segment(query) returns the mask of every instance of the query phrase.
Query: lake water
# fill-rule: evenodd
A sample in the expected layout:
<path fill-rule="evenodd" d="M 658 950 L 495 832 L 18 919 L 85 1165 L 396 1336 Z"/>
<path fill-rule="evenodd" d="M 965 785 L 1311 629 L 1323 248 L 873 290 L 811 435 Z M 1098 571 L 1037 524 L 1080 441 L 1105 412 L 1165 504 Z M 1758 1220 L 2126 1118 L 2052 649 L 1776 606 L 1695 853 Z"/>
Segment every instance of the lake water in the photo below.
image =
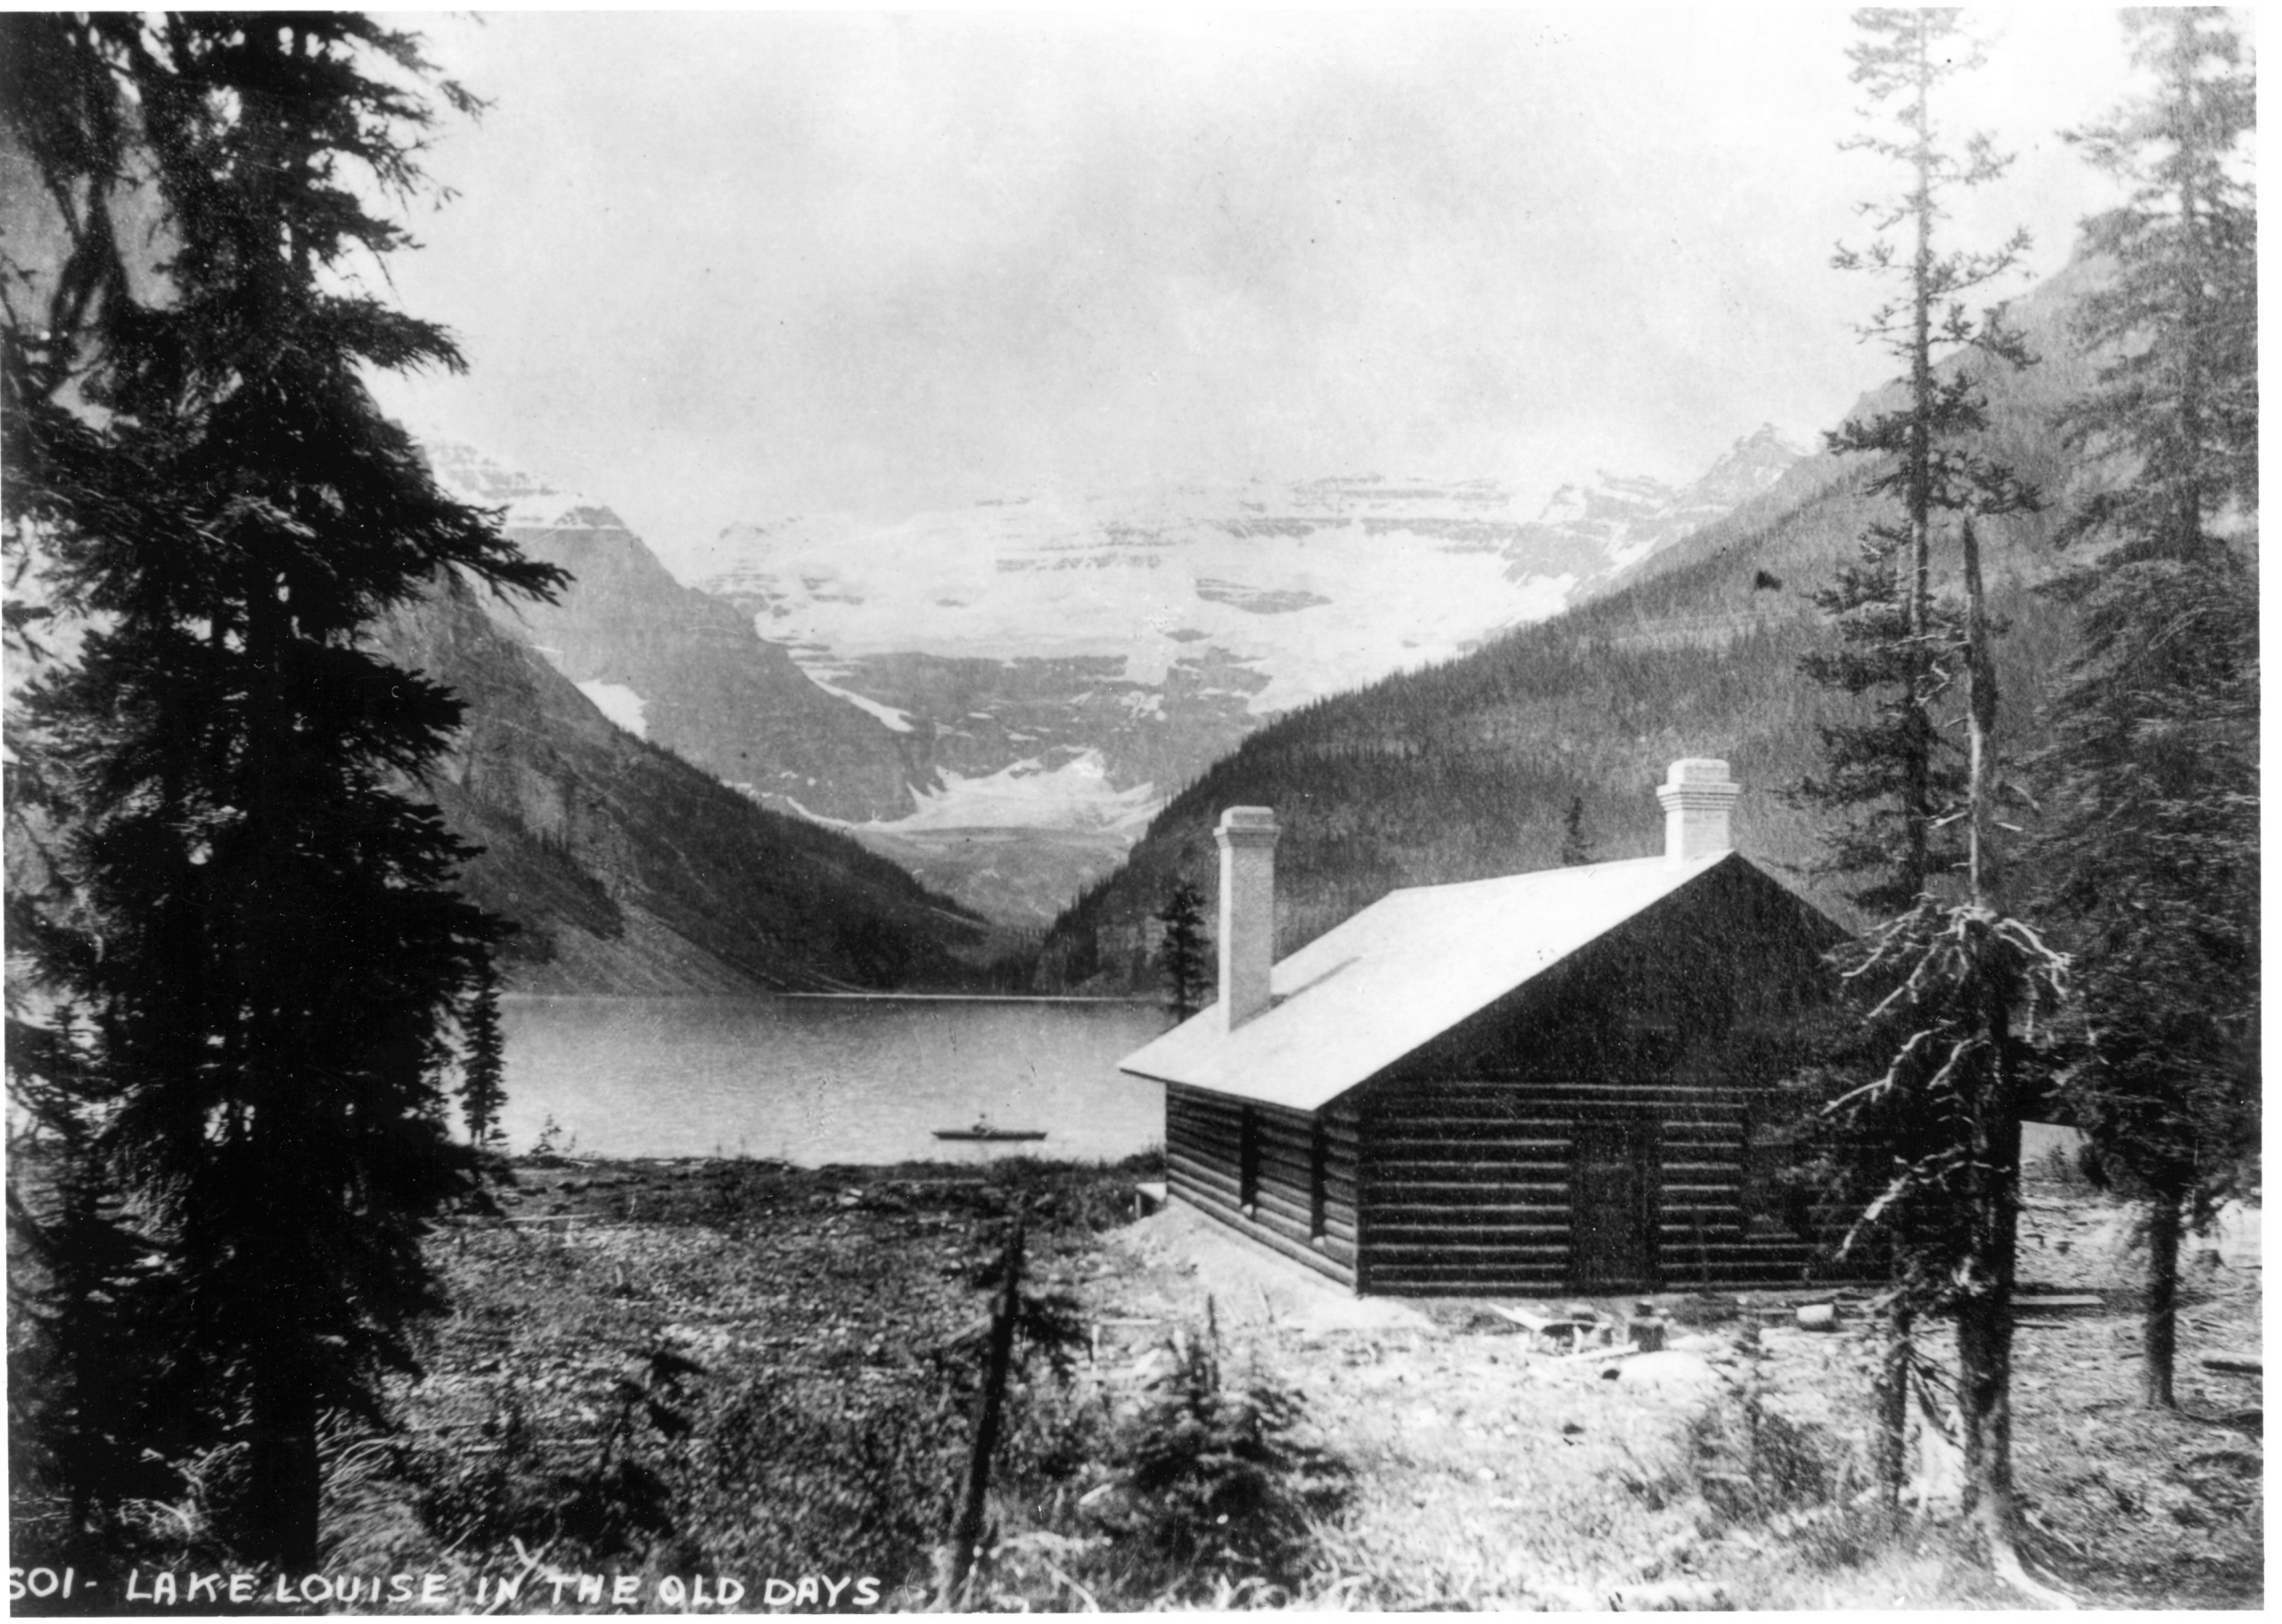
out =
<path fill-rule="evenodd" d="M 1162 1142 L 1162 1088 L 1116 1072 L 1117 1061 L 1167 1029 L 1167 1016 L 1149 1005 L 1026 1000 L 894 998 L 623 998 L 521 996 L 501 1000 L 508 1096 L 502 1120 L 512 1150 L 529 1151 L 552 1119 L 562 1147 L 579 1155 L 662 1157 L 751 1155 L 802 1164 L 889 1162 L 908 1159 L 976 1161 L 1016 1151 L 1071 1160 L 1118 1159 Z M 932 1129 L 969 1127 L 983 1118 L 999 1128 L 1047 1130 L 1043 1142 L 993 1146 L 936 1141 Z"/>

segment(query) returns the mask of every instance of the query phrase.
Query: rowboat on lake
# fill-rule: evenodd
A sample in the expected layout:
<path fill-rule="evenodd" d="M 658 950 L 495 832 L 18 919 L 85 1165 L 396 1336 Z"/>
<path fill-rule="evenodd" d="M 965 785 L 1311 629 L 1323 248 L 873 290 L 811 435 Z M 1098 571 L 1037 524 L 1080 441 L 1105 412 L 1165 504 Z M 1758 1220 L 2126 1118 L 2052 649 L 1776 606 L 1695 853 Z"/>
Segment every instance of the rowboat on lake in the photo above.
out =
<path fill-rule="evenodd" d="M 1022 1142 L 1041 1140 L 1047 1136 L 1046 1130 L 1025 1130 L 1001 1128 L 992 1126 L 985 1119 L 967 1128 L 933 1129 L 933 1136 L 940 1140 L 967 1142 Z"/>

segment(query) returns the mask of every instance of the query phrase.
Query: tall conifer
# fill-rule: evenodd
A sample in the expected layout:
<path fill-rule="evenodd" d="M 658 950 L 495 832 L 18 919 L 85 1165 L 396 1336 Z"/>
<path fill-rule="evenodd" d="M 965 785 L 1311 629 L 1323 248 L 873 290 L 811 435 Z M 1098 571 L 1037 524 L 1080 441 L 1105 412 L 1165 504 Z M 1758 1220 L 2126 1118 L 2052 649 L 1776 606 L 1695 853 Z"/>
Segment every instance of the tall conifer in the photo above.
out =
<path fill-rule="evenodd" d="M 242 1556 L 303 1570 L 318 1557 L 319 1420 L 330 1412 L 381 1422 L 380 1378 L 411 1365 L 410 1323 L 438 1300 L 419 1247 L 427 1217 L 467 1189 L 472 1158 L 449 1137 L 441 1092 L 450 1013 L 480 978 L 497 925 L 453 890 L 462 848 L 409 790 L 438 758 L 461 716 L 449 692 L 375 655 L 362 634 L 451 569 L 497 589 L 546 594 L 560 574 L 521 558 L 489 516 L 442 496 L 408 437 L 378 413 L 363 372 L 461 365 L 448 336 L 363 291 L 362 278 L 408 239 L 377 203 L 416 197 L 429 93 L 472 105 L 420 58 L 415 39 L 351 13 L 94 13 L 8 16 L 4 111 L 47 194 L 55 251 L 33 233 L 12 242 L 4 358 L 8 542 L 83 639 L 29 686 L 11 734 L 45 816 L 10 833 L 37 846 L 45 881 L 21 898 L 32 976 L 80 1021 L 69 1071 L 44 1065 L 33 1089 L 52 1122 L 67 1117 L 164 1264 L 135 1287 L 132 1317 L 168 1327 L 168 1365 L 149 1371 L 152 1401 L 176 1418 L 170 1443 L 242 1445 L 243 1489 L 226 1519 Z M 66 1366 L 103 1356 L 78 1337 L 51 1350 Z"/>
<path fill-rule="evenodd" d="M 2040 844 L 2051 902 L 2073 931 L 2087 1042 L 2066 1093 L 2106 1178 L 2148 1204 L 2148 1288 L 2143 1342 L 2142 1397 L 2152 1407 L 2171 1406 L 2179 1239 L 2232 1191 L 2258 1142 L 2259 1028 L 2256 566 L 2257 445 L 2255 203 L 2247 149 L 2254 127 L 2255 79 L 2236 27 L 2222 11 L 2184 8 L 2125 13 L 2136 62 L 2155 82 L 2142 97 L 2071 138 L 2125 189 L 2123 202 L 2086 222 L 2085 246 L 2111 263 L 2114 276 L 2083 301 L 2081 338 L 2103 360 L 2092 387 L 2063 414 L 2067 438 L 2090 458 L 2092 488 L 2075 503 L 2063 537 L 2086 554 L 2048 588 L 2077 609 L 2081 648 L 2051 705 L 2054 742 L 2040 762 L 2048 813 Z"/>
<path fill-rule="evenodd" d="M 1832 866 L 1865 873 L 1856 900 L 1881 914 L 1850 969 L 1866 1005 L 1863 1030 L 1837 1068 L 1859 1079 L 1834 1102 L 1837 1170 L 1860 1205 L 1851 1244 L 1880 1244 L 1892 1259 L 1888 1354 L 1881 1398 L 1882 1469 L 1890 1497 L 1898 1495 L 1915 1319 L 1931 1309 L 1956 1315 L 1970 1496 L 1996 1565 L 2021 1585 L 2010 1470 L 2010 1347 L 2020 1125 L 2033 1055 L 2025 1033 L 2056 993 L 2058 962 L 2002 904 L 1992 810 L 2004 791 L 1998 754 L 1998 701 L 1976 521 L 2032 509 L 2038 497 L 1978 446 L 1988 418 L 1977 367 L 2031 361 L 1999 308 L 1972 312 L 1966 297 L 2006 272 L 2027 244 L 2021 234 L 1992 252 L 1938 250 L 1935 239 L 1952 193 L 1996 179 L 2008 164 L 1982 134 L 1953 138 L 1938 120 L 1941 87 L 1982 60 L 1951 11 L 1877 9 L 1858 12 L 1851 78 L 1868 97 L 1870 129 L 1846 144 L 1898 165 L 1904 181 L 1897 197 L 1865 207 L 1875 234 L 1867 248 L 1841 250 L 1838 265 L 1892 276 L 1900 285 L 1866 327 L 1902 365 L 1894 406 L 1848 422 L 1829 438 L 1833 449 L 1879 458 L 1869 488 L 1900 510 L 1867 530 L 1861 559 L 1823 599 L 1843 629 L 1840 651 L 1808 663 L 1808 674 L 1876 703 L 1871 719 L 1826 734 L 1831 770 L 1807 794 L 1845 813 Z M 1950 729 L 1965 736 L 1962 759 L 1941 741 Z"/>

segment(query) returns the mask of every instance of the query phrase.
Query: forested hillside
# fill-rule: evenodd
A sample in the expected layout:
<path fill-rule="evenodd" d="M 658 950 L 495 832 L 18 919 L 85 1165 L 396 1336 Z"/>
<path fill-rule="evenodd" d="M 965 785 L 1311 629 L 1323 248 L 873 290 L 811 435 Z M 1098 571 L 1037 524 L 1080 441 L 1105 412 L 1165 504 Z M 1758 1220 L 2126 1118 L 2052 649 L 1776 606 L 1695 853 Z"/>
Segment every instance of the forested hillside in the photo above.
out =
<path fill-rule="evenodd" d="M 1847 907 L 1814 866 L 1821 847 L 1817 815 L 1787 794 L 1819 764 L 1817 726 L 1846 701 L 1799 676 L 1799 659 L 1831 638 L 1811 595 L 1854 551 L 1871 507 L 1862 490 L 1867 472 L 1825 454 L 1796 465 L 1769 494 L 1649 562 L 1639 579 L 1471 655 L 1318 702 L 1253 735 L 1166 806 L 1122 868 L 1082 896 L 1049 930 L 1038 976 L 1045 987 L 1145 985 L 1152 916 L 1180 878 L 1213 890 L 1217 857 L 1210 830 L 1223 806 L 1272 806 L 1286 831 L 1278 849 L 1278 955 L 1289 952 L 1396 887 L 1474 879 L 1553 865 L 1572 798 L 1598 859 L 1650 854 L 1662 837 L 1654 788 L 1670 759 L 1699 754 L 1728 759 L 1747 791 L 1735 821 L 1738 845 L 1843 918 Z M 2056 498 L 2074 478 L 2051 418 L 2085 382 L 2091 365 L 2069 337 L 2071 312 L 2100 273 L 2081 261 L 2018 300 L 2013 313 L 2041 359 L 2023 373 L 1991 378 L 1990 449 Z M 2031 590 L 2056 568 L 2051 512 L 1990 527 L 1991 598 L 2007 625 L 1999 667 L 2012 715 L 2031 718 L 2072 637 L 2065 611 Z M 2015 752 L 2033 747 L 2032 723 Z"/>

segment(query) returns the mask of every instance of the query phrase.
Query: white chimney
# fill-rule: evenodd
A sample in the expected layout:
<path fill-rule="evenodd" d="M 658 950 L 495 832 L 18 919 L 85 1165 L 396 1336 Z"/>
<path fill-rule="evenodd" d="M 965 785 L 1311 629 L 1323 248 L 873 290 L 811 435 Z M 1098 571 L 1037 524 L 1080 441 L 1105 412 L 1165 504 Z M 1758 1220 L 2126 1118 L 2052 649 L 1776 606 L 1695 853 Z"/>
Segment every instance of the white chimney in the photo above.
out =
<path fill-rule="evenodd" d="M 1223 1030 L 1232 1030 L 1270 1005 L 1270 970 L 1274 956 L 1274 849 L 1280 833 L 1271 808 L 1239 807 L 1225 809 L 1215 834 L 1221 852 L 1219 909 L 1219 1007 Z"/>
<path fill-rule="evenodd" d="M 1740 785 L 1731 779 L 1727 761 L 1711 759 L 1683 759 L 1670 763 L 1666 782 L 1656 791 L 1666 814 L 1667 861 L 1678 865 L 1731 850 L 1730 813 L 1741 792 Z"/>

